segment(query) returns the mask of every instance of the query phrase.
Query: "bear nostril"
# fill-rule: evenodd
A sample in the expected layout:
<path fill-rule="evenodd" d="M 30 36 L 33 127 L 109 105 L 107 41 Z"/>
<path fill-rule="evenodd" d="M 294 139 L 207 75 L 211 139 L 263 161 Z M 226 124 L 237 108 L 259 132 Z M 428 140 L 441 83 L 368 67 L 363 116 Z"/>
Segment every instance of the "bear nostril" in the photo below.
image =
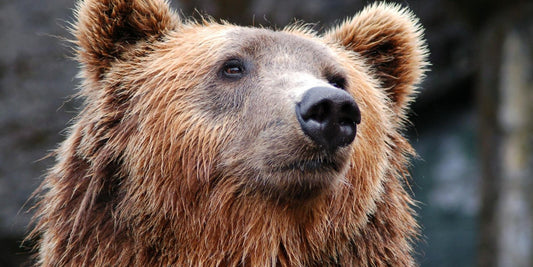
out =
<path fill-rule="evenodd" d="M 307 113 L 303 114 L 302 115 L 302 119 L 306 120 L 313 120 L 317 122 L 323 122 L 328 118 L 329 114 L 331 111 L 331 106 L 330 108 L 331 102 L 330 104 L 328 100 L 324 100 L 312 106 Z"/>
<path fill-rule="evenodd" d="M 339 121 L 342 123 L 347 124 L 351 124 L 356 123 L 354 124 L 359 124 L 361 120 L 360 112 L 357 105 L 355 104 L 354 106 L 355 100 L 353 103 L 350 101 L 345 102 L 347 103 L 343 103 L 340 109 L 340 116 Z"/>
<path fill-rule="evenodd" d="M 312 139 L 316 144 L 329 150 L 333 150 L 339 147 L 347 146 L 354 140 L 356 133 L 356 126 L 360 121 L 360 112 L 354 99 L 346 92 L 337 88 L 327 87 L 314 87 L 305 92 L 301 100 L 296 106 L 296 114 L 299 122 L 304 133 Z"/>

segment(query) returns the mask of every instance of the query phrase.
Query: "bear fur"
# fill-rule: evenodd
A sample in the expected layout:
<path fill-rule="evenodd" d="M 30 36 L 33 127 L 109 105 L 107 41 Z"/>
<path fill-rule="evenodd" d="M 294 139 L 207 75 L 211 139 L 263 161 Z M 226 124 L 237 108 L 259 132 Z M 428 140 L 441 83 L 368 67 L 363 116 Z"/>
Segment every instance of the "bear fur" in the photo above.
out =
<path fill-rule="evenodd" d="M 78 3 L 73 31 L 79 60 L 83 107 L 68 130 L 67 138 L 54 152 L 56 160 L 37 192 L 36 224 L 30 236 L 37 240 L 37 265 L 49 266 L 414 266 L 412 244 L 419 233 L 413 210 L 414 201 L 406 190 L 408 160 L 415 153 L 403 135 L 409 105 L 426 69 L 427 50 L 418 20 L 407 10 L 396 5 L 380 3 L 372 5 L 321 35 L 304 25 L 293 25 L 278 31 L 262 28 L 242 27 L 205 18 L 200 21 L 187 21 L 178 17 L 163 0 L 85 0 Z M 354 142 L 333 151 L 325 151 L 302 132 L 293 108 L 304 90 L 315 85 L 340 87 L 351 95 L 360 109 L 361 119 Z M 242 65 L 226 65 L 234 59 L 242 60 Z"/>

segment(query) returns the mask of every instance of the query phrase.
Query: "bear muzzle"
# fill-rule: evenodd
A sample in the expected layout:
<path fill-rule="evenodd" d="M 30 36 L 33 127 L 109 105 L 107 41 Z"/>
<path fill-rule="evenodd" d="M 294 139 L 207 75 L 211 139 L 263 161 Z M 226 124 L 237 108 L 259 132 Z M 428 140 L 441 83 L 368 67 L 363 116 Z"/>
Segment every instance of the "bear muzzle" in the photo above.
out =
<path fill-rule="evenodd" d="M 300 102 L 296 104 L 296 116 L 303 132 L 321 149 L 331 152 L 341 147 L 345 147 L 352 143 L 356 136 L 357 126 L 361 120 L 361 114 L 357 104 L 351 95 L 345 91 L 341 89 L 333 87 L 313 87 L 305 92 L 302 97 Z"/>

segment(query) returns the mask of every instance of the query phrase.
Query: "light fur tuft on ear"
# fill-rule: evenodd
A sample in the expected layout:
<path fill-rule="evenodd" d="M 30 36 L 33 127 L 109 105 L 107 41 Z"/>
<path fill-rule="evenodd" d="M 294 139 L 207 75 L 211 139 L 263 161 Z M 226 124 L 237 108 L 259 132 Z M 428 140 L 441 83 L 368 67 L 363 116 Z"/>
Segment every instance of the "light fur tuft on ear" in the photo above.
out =
<path fill-rule="evenodd" d="M 98 80 L 110 66 L 113 61 L 120 59 L 123 53 L 140 41 L 153 41 L 160 37 L 168 31 L 176 28 L 179 24 L 179 19 L 164 0 L 152 0 L 148 1 L 138 0 L 85 0 L 78 3 L 76 12 L 77 22 L 74 26 L 73 32 L 76 38 L 76 43 L 79 47 L 78 54 L 78 59 L 83 65 L 87 77 Z"/>
<path fill-rule="evenodd" d="M 427 46 L 423 37 L 423 30 L 418 20 L 409 10 L 398 5 L 380 2 L 371 5 L 350 19 L 327 32 L 324 37 L 329 41 L 339 44 L 346 49 L 357 53 L 366 59 L 374 75 L 380 82 L 390 99 L 391 107 L 398 116 L 403 118 L 417 86 L 421 82 L 428 65 L 427 61 L 428 53 Z"/>

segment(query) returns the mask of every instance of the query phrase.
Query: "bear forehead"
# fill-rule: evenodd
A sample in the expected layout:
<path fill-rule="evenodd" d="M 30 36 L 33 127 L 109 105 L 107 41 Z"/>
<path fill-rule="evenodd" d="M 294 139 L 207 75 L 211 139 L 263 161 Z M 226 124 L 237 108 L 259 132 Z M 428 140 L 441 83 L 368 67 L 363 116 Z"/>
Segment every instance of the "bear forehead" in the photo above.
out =
<path fill-rule="evenodd" d="M 300 66 L 307 68 L 311 67 L 324 68 L 332 68 L 336 69 L 340 68 L 340 64 L 331 48 L 327 45 L 318 37 L 302 32 L 277 31 L 259 28 L 238 27 L 229 30 L 225 35 L 228 41 L 224 47 L 224 54 L 231 56 L 237 56 L 250 57 L 258 59 L 265 59 L 271 62 L 280 63 L 285 65 Z"/>

